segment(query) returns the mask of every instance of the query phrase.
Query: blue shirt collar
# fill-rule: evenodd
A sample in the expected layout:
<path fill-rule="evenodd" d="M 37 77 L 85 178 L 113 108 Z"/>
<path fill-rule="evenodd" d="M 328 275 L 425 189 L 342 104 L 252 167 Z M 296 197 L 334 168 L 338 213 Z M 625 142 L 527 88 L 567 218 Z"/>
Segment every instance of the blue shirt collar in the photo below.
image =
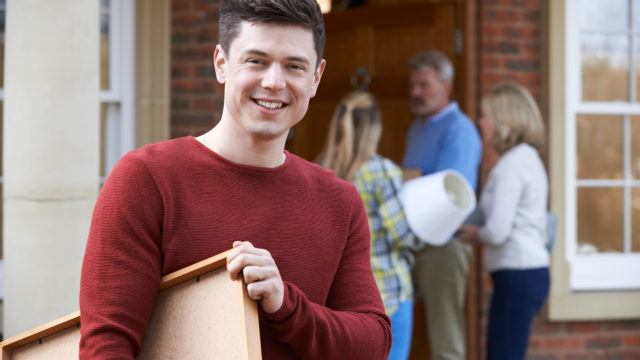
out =
<path fill-rule="evenodd" d="M 448 114 L 454 111 L 459 109 L 459 105 L 456 101 L 452 101 L 441 110 L 437 113 L 426 119 L 425 123 L 427 122 L 434 123 L 439 121 L 446 117 Z"/>

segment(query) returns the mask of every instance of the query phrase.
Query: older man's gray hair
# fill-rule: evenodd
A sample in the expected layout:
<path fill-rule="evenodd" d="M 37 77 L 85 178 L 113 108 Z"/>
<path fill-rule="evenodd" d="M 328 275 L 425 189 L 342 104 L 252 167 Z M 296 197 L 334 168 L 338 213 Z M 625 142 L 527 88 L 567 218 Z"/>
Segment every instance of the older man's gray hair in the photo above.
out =
<path fill-rule="evenodd" d="M 427 67 L 434 69 L 439 79 L 452 84 L 454 77 L 454 69 L 452 64 L 448 57 L 439 51 L 432 50 L 427 52 L 420 53 L 414 56 L 409 62 L 409 64 L 412 70 L 418 70 Z"/>

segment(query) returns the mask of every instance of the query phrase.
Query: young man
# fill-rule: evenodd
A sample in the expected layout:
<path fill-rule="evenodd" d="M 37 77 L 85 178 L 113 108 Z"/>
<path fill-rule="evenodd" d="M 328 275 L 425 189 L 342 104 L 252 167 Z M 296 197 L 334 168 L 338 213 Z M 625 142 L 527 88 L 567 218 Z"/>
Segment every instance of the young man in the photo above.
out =
<path fill-rule="evenodd" d="M 302 119 L 319 84 L 325 65 L 322 55 L 325 34 L 322 15 L 315 0 L 225 0 L 220 7 L 220 43 L 213 52 L 216 77 L 225 86 L 224 107 L 220 121 L 211 131 L 197 138 L 187 137 L 145 146 L 126 155 L 116 166 L 103 188 L 95 208 L 82 271 L 80 302 L 82 324 L 80 350 L 82 359 L 133 358 L 139 353 L 142 337 L 151 314 L 161 276 L 234 247 L 227 259 L 227 269 L 232 277 L 244 277 L 249 295 L 259 303 L 262 352 L 264 359 L 386 359 L 390 343 L 390 327 L 370 269 L 369 236 L 367 218 L 358 194 L 352 186 L 320 168 L 284 150 L 288 130 Z"/>
<path fill-rule="evenodd" d="M 417 169 L 419 174 L 425 175 L 448 169 L 455 169 L 465 176 L 472 186 L 476 186 L 478 168 L 480 163 L 482 147 L 479 135 L 474 125 L 459 108 L 457 103 L 450 101 L 454 72 L 453 66 L 446 56 L 436 51 L 418 54 L 411 60 L 410 89 L 411 109 L 416 119 L 408 131 L 407 146 L 403 164 L 406 169 Z M 441 247 L 427 246 L 416 255 L 414 274 L 417 294 L 422 298 L 428 315 L 427 322 L 433 359 L 465 360 L 465 295 L 470 254 L 469 247 L 454 238 Z"/>

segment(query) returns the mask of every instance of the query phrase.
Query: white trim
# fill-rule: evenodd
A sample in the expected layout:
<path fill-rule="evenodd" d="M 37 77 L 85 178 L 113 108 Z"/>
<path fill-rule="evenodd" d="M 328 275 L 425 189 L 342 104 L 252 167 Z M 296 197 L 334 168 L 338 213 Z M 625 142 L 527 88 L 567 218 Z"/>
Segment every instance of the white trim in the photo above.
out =
<path fill-rule="evenodd" d="M 582 114 L 591 114 L 614 115 L 622 115 L 626 114 L 633 115 L 640 115 L 640 103 L 616 102 L 579 102 L 575 108 L 577 113 Z"/>
<path fill-rule="evenodd" d="M 576 187 L 640 187 L 640 180 L 627 178 L 628 179 L 579 179 L 575 181 Z"/>
<path fill-rule="evenodd" d="M 573 290 L 591 291 L 604 290 L 634 290 L 640 288 L 640 254 L 615 254 L 600 253 L 588 255 L 579 255 L 574 258 L 571 265 L 571 286 Z"/>
<path fill-rule="evenodd" d="M 625 182 L 623 200 L 623 248 L 625 253 L 631 253 L 632 246 L 632 205 L 631 192 L 633 180 L 633 176 L 631 170 L 631 149 L 631 120 L 629 115 L 624 116 L 623 131 L 623 169 Z"/>
<path fill-rule="evenodd" d="M 637 57 L 636 58 L 637 44 L 636 42 L 637 38 L 637 34 L 633 32 L 634 26 L 634 5 L 635 1 L 630 1 L 629 6 L 629 36 L 630 40 L 629 49 L 629 68 L 630 74 L 629 89 L 630 101 L 635 103 L 637 96 L 637 83 L 636 79 L 637 73 L 636 65 Z M 640 19 L 635 19 L 636 21 Z"/>
<path fill-rule="evenodd" d="M 564 175 L 565 183 L 566 223 L 565 230 L 565 250 L 568 263 L 572 265 L 577 249 L 577 233 L 576 229 L 577 219 L 575 205 L 577 201 L 576 174 L 576 161 L 575 157 L 576 145 L 576 121 L 575 116 L 578 98 L 581 98 L 581 68 L 574 65 L 579 62 L 579 45 L 577 33 L 580 27 L 579 17 L 573 15 L 571 9 L 575 9 L 577 0 L 567 0 L 567 10 L 564 14 L 564 22 L 566 39 L 565 44 L 565 99 L 566 103 L 565 112 L 566 125 L 564 154 L 565 158 L 565 171 Z"/>
<path fill-rule="evenodd" d="M 101 91 L 99 95 L 99 99 L 101 103 L 116 103 L 120 102 L 120 97 L 115 94 L 115 93 L 108 91 Z"/>

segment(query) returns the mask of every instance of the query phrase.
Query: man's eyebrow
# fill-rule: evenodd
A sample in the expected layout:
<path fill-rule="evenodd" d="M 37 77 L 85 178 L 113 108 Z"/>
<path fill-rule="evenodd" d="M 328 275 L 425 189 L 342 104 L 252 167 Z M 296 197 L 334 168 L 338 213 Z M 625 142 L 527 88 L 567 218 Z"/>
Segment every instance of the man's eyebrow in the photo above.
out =
<path fill-rule="evenodd" d="M 285 60 L 301 63 L 307 65 L 311 62 L 305 57 L 299 56 L 288 56 Z M 265 57 L 269 55 L 265 52 L 260 50 L 254 49 L 249 49 L 244 52 L 248 55 L 262 56 Z"/>

